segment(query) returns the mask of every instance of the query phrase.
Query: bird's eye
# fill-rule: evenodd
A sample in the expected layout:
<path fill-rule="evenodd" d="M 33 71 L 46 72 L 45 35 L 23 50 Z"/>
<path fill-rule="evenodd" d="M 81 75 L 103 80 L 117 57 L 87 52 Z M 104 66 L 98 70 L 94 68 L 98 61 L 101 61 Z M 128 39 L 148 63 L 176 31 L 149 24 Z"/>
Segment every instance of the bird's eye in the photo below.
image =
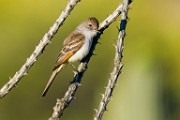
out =
<path fill-rule="evenodd" d="M 89 27 L 92 27 L 92 24 L 89 24 Z"/>

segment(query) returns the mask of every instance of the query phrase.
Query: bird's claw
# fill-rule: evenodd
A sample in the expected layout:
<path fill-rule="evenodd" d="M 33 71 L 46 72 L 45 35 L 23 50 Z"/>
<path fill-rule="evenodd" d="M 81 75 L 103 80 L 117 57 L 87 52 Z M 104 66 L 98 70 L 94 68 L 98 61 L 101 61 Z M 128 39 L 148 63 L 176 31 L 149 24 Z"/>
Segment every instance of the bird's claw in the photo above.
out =
<path fill-rule="evenodd" d="M 80 72 L 77 70 L 73 70 L 74 76 L 78 74 Z"/>

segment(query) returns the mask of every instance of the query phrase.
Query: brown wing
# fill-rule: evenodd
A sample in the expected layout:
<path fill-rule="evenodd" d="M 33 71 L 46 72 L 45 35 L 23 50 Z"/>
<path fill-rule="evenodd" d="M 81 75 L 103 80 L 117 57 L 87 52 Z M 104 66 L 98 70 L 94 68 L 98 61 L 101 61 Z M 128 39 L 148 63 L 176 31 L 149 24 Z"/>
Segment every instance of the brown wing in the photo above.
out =
<path fill-rule="evenodd" d="M 75 39 L 80 35 L 82 34 L 78 33 L 78 31 L 74 30 L 76 31 L 74 31 L 64 40 L 63 44 L 65 47 L 66 44 L 70 44 L 69 43 L 74 41 L 74 39 Z"/>
<path fill-rule="evenodd" d="M 64 47 L 63 48 L 59 54 L 56 64 L 54 69 L 58 68 L 60 65 L 66 62 L 67 62 L 68 59 L 73 55 L 81 48 L 83 44 L 85 39 L 84 35 L 81 34 L 77 32 L 74 32 L 74 33 L 69 36 L 69 37 L 65 39 L 64 43 Z"/>

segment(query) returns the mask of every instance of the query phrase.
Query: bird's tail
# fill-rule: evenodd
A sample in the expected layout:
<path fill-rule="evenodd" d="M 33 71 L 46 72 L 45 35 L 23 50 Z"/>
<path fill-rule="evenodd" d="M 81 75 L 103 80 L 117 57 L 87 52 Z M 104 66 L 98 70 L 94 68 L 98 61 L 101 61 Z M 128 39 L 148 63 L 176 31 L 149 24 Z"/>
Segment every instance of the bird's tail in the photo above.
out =
<path fill-rule="evenodd" d="M 61 71 L 64 66 L 64 64 L 63 64 L 58 67 L 59 68 L 54 69 L 50 78 L 42 94 L 42 97 L 46 97 L 45 96 L 49 89 L 57 74 Z"/>

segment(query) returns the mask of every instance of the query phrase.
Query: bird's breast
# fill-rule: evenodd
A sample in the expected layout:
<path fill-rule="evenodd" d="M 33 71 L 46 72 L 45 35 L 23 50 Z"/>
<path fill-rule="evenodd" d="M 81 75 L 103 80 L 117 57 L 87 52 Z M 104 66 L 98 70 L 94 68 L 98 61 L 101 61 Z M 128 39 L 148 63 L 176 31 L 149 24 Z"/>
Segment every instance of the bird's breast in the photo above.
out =
<path fill-rule="evenodd" d="M 74 63 L 72 62 L 80 61 L 88 55 L 86 54 L 88 54 L 92 44 L 92 38 L 88 39 L 86 38 L 84 43 L 80 49 L 70 58 L 69 58 L 68 62 Z"/>

